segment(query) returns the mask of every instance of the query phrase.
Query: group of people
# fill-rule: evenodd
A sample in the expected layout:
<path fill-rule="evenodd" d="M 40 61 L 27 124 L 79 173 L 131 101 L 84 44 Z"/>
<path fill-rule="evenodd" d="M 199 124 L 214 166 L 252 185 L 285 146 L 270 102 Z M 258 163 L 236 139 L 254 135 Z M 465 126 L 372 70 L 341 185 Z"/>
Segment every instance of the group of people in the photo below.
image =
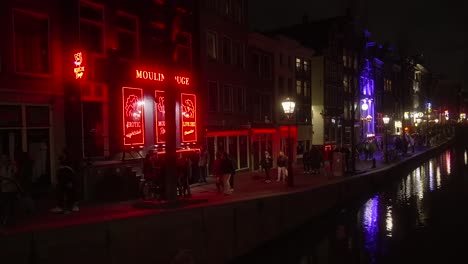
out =
<path fill-rule="evenodd" d="M 283 153 L 285 152 L 280 152 L 277 158 L 277 165 L 278 169 L 277 174 L 277 182 L 284 181 L 286 181 L 288 174 L 287 165 L 288 167 L 288 157 Z M 265 151 L 263 157 L 260 162 L 260 165 L 265 174 L 265 182 L 267 183 L 271 183 L 270 171 L 273 167 L 273 158 L 269 152 L 270 151 Z"/>
<path fill-rule="evenodd" d="M 324 162 L 324 159 L 321 151 L 319 147 L 314 146 L 309 150 L 305 150 L 303 154 L 303 163 L 304 173 L 309 174 L 318 174 L 320 169 Z"/>
<path fill-rule="evenodd" d="M 212 169 L 212 173 L 215 178 L 216 188 L 217 186 L 217 192 L 221 194 L 228 195 L 232 194 L 234 190 L 234 178 L 237 168 L 237 164 L 235 160 L 228 153 L 224 151 L 225 150 L 221 148 L 217 151 L 215 160 L 213 162 Z"/>

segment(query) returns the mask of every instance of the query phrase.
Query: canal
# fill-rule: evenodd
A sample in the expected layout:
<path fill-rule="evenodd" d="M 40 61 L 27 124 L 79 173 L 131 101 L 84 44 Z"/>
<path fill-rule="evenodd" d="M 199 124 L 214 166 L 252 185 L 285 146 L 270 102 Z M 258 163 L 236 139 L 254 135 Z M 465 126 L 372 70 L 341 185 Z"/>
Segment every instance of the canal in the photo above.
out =
<path fill-rule="evenodd" d="M 402 178 L 361 200 L 352 202 L 302 226 L 295 230 L 233 261 L 232 263 L 288 263 L 295 264 L 340 263 L 459 263 L 468 253 L 467 243 L 468 235 L 468 153 L 466 148 L 448 150 L 408 172 L 402 173 Z"/>

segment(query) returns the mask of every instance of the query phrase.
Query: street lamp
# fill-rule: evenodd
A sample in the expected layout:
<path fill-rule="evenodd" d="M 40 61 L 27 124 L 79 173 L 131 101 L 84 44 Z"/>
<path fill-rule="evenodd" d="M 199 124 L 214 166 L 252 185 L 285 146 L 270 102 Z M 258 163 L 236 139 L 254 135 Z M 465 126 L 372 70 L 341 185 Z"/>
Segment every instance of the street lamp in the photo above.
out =
<path fill-rule="evenodd" d="M 388 143 L 387 126 L 389 124 L 390 118 L 388 116 L 384 116 L 382 119 L 384 124 L 385 132 L 385 136 L 384 140 L 385 148 L 384 152 L 385 158 L 385 163 L 388 163 L 388 148 L 387 143 Z"/>
<path fill-rule="evenodd" d="M 294 112 L 295 108 L 295 102 L 288 97 L 281 103 L 282 105 L 283 110 L 286 115 L 288 119 L 288 145 L 289 149 L 288 160 L 288 186 L 293 187 L 294 183 L 293 176 L 292 162 L 293 152 L 292 142 L 290 128 L 290 121 Z"/>

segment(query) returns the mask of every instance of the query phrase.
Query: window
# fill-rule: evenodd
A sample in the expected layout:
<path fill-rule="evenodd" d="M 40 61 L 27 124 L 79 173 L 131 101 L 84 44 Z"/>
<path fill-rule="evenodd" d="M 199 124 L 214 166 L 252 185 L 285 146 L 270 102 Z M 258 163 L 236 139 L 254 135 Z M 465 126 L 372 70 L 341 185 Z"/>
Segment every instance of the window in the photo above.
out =
<path fill-rule="evenodd" d="M 392 90 L 392 84 L 391 80 L 387 79 L 385 79 L 384 82 L 384 91 L 386 91 L 391 92 Z"/>
<path fill-rule="evenodd" d="M 292 83 L 292 79 L 290 78 L 288 78 L 288 94 L 292 94 L 293 88 Z"/>
<path fill-rule="evenodd" d="M 215 60 L 218 58 L 218 50 L 217 39 L 217 35 L 215 32 L 207 31 L 207 37 L 206 42 L 207 52 L 208 58 Z"/>
<path fill-rule="evenodd" d="M 281 53 L 279 53 L 279 65 L 282 66 L 283 66 L 284 62 L 283 61 L 283 54 Z"/>
<path fill-rule="evenodd" d="M 223 0 L 223 14 L 227 17 L 232 17 L 232 11 L 231 0 Z"/>
<path fill-rule="evenodd" d="M 304 59 L 303 64 L 304 62 L 304 72 L 308 73 L 309 71 L 309 61 Z"/>
<path fill-rule="evenodd" d="M 285 87 L 284 78 L 281 76 L 279 76 L 278 79 L 278 93 L 281 97 L 282 96 L 286 94 L 285 91 Z"/>
<path fill-rule="evenodd" d="M 245 87 L 240 87 L 236 90 L 238 90 L 238 99 L 239 111 L 242 112 L 246 112 L 246 91 Z"/>
<path fill-rule="evenodd" d="M 252 69 L 255 73 L 257 77 L 259 77 L 261 76 L 261 72 L 260 67 L 261 69 L 260 62 L 260 57 L 259 55 L 254 53 L 253 55 L 252 53 Z"/>
<path fill-rule="evenodd" d="M 237 66 L 239 68 L 243 68 L 244 66 L 244 52 L 243 45 L 238 41 L 234 41 L 232 47 L 232 53 L 233 65 Z"/>
<path fill-rule="evenodd" d="M 131 15 L 118 11 L 116 17 L 116 24 L 117 38 L 119 50 L 119 55 L 123 58 L 129 59 L 133 59 L 137 57 L 138 53 L 138 20 L 136 16 Z"/>
<path fill-rule="evenodd" d="M 298 71 L 302 69 L 302 65 L 301 60 L 300 58 L 296 58 L 296 70 Z"/>
<path fill-rule="evenodd" d="M 84 49 L 88 52 L 98 54 L 105 54 L 104 31 L 104 10 L 102 6 L 88 2 L 81 1 L 80 4 L 80 21 L 79 26 L 80 42 Z"/>
<path fill-rule="evenodd" d="M 213 112 L 217 112 L 218 110 L 219 95 L 218 90 L 218 86 L 217 82 L 211 81 L 209 81 L 208 84 L 208 88 L 209 94 L 208 92 L 209 100 L 208 111 Z"/>
<path fill-rule="evenodd" d="M 296 89 L 297 95 L 301 95 L 302 93 L 302 81 L 298 80 L 296 80 Z"/>
<path fill-rule="evenodd" d="M 233 14 L 234 19 L 236 23 L 242 24 L 244 20 L 243 15 L 244 17 L 243 8 L 243 0 L 233 0 L 232 4 Z"/>
<path fill-rule="evenodd" d="M 231 59 L 232 53 L 232 44 L 230 39 L 226 37 L 223 37 L 222 42 L 222 46 L 223 62 L 226 64 L 231 64 L 232 62 L 232 57 Z"/>
<path fill-rule="evenodd" d="M 264 55 L 262 58 L 262 77 L 266 79 L 271 79 L 272 73 L 272 66 L 271 57 L 267 55 Z"/>
<path fill-rule="evenodd" d="M 151 30 L 151 40 L 158 43 L 162 43 L 166 39 L 165 26 L 163 23 L 159 22 L 150 22 Z"/>
<path fill-rule="evenodd" d="M 50 65 L 49 42 L 49 21 L 47 17 L 15 9 L 13 13 L 14 25 L 15 67 L 16 72 L 38 74 L 48 74 L 51 72 Z"/>
<path fill-rule="evenodd" d="M 354 56 L 354 68 L 355 70 L 358 69 L 358 57 L 356 56 Z"/>
<path fill-rule="evenodd" d="M 288 67 L 291 71 L 292 69 L 292 60 L 291 56 L 288 56 Z"/>
<path fill-rule="evenodd" d="M 310 82 L 306 81 L 305 80 L 303 84 L 304 86 L 304 96 L 306 97 L 310 97 L 311 95 L 311 89 Z"/>
<path fill-rule="evenodd" d="M 191 68 L 192 64 L 192 37 L 190 33 L 186 32 L 182 32 L 178 37 L 177 39 L 176 52 L 176 62 L 180 65 L 182 65 Z"/>
<path fill-rule="evenodd" d="M 232 94 L 233 94 L 231 85 L 225 85 L 227 84 L 223 85 L 223 110 L 226 112 L 232 112 Z"/>

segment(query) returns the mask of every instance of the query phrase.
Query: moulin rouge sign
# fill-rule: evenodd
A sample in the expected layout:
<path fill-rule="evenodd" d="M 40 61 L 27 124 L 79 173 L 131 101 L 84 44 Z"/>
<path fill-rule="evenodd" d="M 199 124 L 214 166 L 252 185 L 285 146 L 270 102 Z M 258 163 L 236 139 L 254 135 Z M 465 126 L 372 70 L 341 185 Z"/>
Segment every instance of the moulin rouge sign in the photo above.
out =
<path fill-rule="evenodd" d="M 155 107 L 156 115 L 155 113 L 156 121 L 155 132 L 156 138 L 156 142 L 159 143 L 165 143 L 166 139 L 166 135 L 165 116 L 165 105 L 164 101 L 165 99 L 164 95 L 164 91 L 155 91 Z"/>
<path fill-rule="evenodd" d="M 182 142 L 197 142 L 196 117 L 196 96 L 193 94 L 181 93 L 181 122 Z"/>
<path fill-rule="evenodd" d="M 137 70 L 135 70 L 136 78 L 137 79 L 149 80 L 154 81 L 162 82 L 165 80 L 165 76 L 163 73 L 151 71 Z M 183 85 L 190 85 L 190 78 L 188 77 L 178 76 L 174 76 L 174 78 L 178 84 Z"/>
<path fill-rule="evenodd" d="M 124 143 L 125 146 L 134 145 L 144 145 L 144 111 L 143 90 L 139 88 L 123 87 L 122 91 L 123 121 Z"/>

